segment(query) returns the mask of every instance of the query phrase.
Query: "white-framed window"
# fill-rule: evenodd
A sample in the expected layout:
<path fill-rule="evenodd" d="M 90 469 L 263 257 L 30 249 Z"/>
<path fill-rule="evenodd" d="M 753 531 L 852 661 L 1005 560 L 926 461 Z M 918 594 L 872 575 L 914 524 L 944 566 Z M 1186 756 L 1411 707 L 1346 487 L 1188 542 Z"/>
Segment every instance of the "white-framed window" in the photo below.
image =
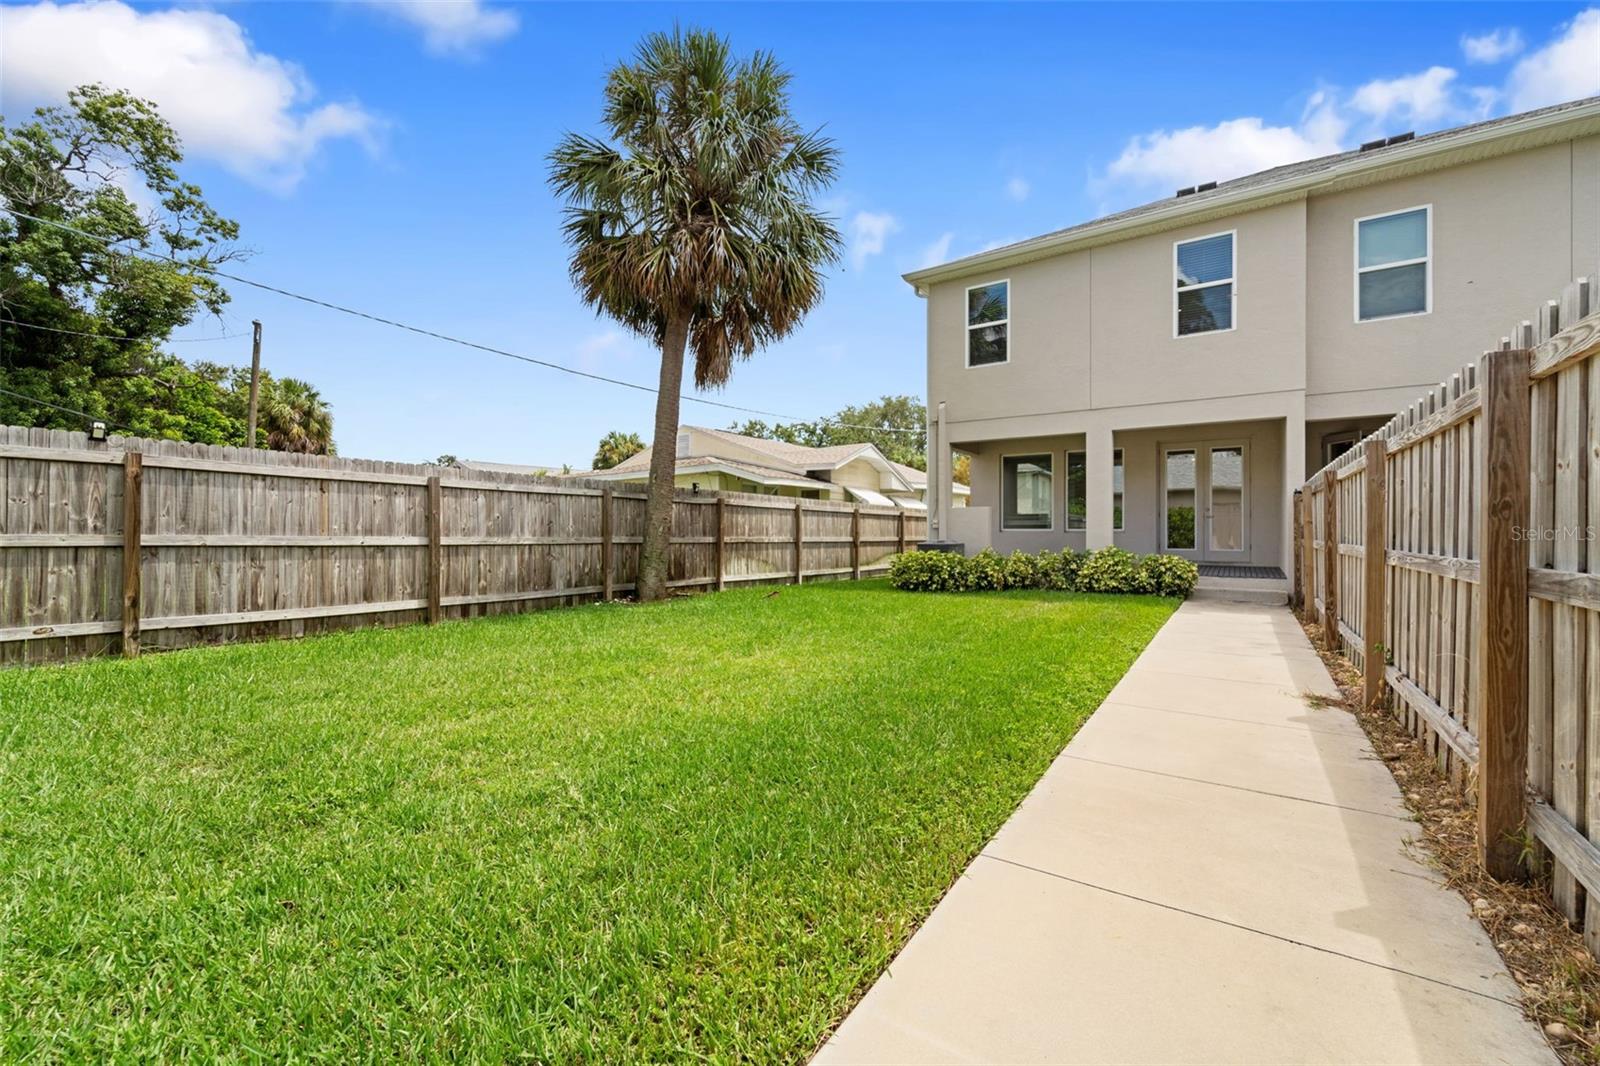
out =
<path fill-rule="evenodd" d="M 1431 204 L 1358 219 L 1354 223 L 1355 259 L 1354 298 L 1355 321 L 1360 322 L 1428 313 L 1431 309 Z"/>
<path fill-rule="evenodd" d="M 1009 361 L 1009 279 L 1002 279 L 966 288 L 966 366 L 970 368 L 1003 364 Z"/>
<path fill-rule="evenodd" d="M 1236 274 L 1235 257 L 1236 231 L 1229 231 L 1174 243 L 1174 337 L 1181 337 L 1204 333 L 1229 331 L 1235 328 Z"/>
<path fill-rule="evenodd" d="M 1087 505 L 1086 453 L 1080 450 L 1066 452 L 1066 530 L 1071 531 L 1086 530 Z M 1119 532 L 1124 530 L 1124 472 L 1123 449 L 1116 447 L 1113 451 L 1113 530 Z"/>
<path fill-rule="evenodd" d="M 1002 456 L 1002 503 L 1001 530 L 1052 530 L 1053 491 L 1052 457 L 1049 453 Z"/>

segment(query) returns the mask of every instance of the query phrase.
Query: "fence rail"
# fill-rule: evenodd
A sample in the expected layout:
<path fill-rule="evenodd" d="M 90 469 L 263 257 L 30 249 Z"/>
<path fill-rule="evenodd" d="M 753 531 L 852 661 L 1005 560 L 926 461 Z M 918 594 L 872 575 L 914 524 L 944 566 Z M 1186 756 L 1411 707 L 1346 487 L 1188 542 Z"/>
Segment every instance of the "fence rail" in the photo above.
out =
<path fill-rule="evenodd" d="M 78 432 L 0 427 L 0 665 L 65 660 L 113 651 L 290 636 L 361 625 L 390 625 L 518 611 L 613 597 L 635 587 L 646 497 L 639 489 L 450 468 L 341 459 L 118 437 L 97 444 Z M 901 510 L 737 494 L 677 494 L 674 507 L 668 585 L 680 589 L 719 589 L 736 584 L 861 577 L 884 571 L 891 557 L 926 538 L 926 516 Z"/>
<path fill-rule="evenodd" d="M 1452 778 L 1477 793 L 1480 854 L 1488 871 L 1504 878 L 1522 874 L 1531 837 L 1535 867 L 1548 870 L 1553 901 L 1600 955 L 1600 549 L 1593 538 L 1600 521 L 1600 315 L 1594 281 L 1583 277 L 1517 327 L 1477 364 L 1467 366 L 1314 476 L 1296 494 L 1296 598 L 1305 613 L 1361 672 L 1366 702 L 1385 700 Z"/>

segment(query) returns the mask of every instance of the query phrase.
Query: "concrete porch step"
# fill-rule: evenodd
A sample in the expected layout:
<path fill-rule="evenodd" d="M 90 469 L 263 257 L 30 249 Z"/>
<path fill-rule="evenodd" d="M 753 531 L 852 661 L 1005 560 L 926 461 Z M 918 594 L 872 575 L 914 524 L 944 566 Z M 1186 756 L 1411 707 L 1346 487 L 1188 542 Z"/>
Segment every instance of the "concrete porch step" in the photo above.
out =
<path fill-rule="evenodd" d="M 1290 590 L 1288 579 L 1258 578 L 1232 578 L 1201 576 L 1192 598 L 1203 601 L 1247 603 L 1269 605 L 1283 605 L 1288 603 Z"/>

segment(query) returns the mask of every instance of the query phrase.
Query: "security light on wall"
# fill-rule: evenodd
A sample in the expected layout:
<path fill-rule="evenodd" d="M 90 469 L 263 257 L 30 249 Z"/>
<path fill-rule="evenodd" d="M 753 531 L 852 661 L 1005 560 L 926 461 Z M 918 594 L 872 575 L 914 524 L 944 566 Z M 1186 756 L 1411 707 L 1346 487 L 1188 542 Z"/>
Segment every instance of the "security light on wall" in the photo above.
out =
<path fill-rule="evenodd" d="M 108 428 L 106 422 L 99 420 L 92 420 L 89 426 L 88 435 L 90 441 L 97 442 L 105 442 L 108 438 Z"/>

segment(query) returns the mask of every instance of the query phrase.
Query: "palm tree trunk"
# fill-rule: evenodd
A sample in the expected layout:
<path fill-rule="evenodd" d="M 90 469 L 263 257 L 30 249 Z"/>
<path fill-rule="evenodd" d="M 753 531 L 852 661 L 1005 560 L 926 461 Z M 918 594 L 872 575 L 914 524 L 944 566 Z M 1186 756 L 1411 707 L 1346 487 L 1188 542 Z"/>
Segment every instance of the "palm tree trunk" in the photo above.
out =
<path fill-rule="evenodd" d="M 641 601 L 666 599 L 675 476 L 675 464 L 683 370 L 689 323 L 688 314 L 679 314 L 669 319 L 663 341 L 643 543 L 641 548 L 637 593 Z"/>

